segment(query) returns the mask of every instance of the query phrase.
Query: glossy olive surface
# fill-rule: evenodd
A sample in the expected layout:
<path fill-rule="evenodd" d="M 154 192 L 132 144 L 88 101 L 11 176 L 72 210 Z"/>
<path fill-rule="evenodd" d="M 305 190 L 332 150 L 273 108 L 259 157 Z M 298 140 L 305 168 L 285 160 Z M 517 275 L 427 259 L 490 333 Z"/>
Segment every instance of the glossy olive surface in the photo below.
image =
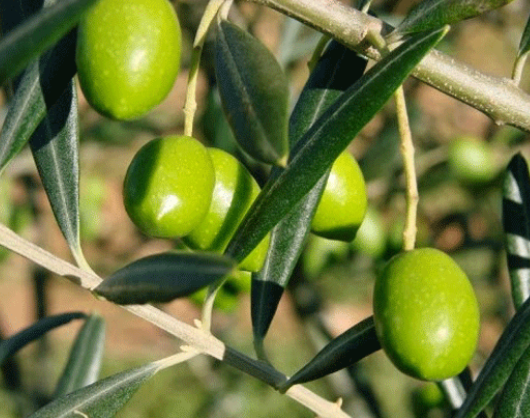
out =
<path fill-rule="evenodd" d="M 466 367 L 475 352 L 479 331 L 479 308 L 473 289 L 466 275 L 448 255 L 436 249 L 422 248 L 399 254 L 393 257 L 376 280 L 374 292 L 374 320 L 378 337 L 384 350 L 395 365 L 403 372 L 419 379 L 439 381 L 457 375 Z"/>
<path fill-rule="evenodd" d="M 174 8 L 168 0 L 100 0 L 85 15 L 79 24 L 76 57 L 80 85 L 89 103 L 100 113 L 111 118 L 121 120 L 135 119 L 145 114 L 157 105 L 167 96 L 173 85 L 180 68 L 181 40 L 180 26 Z"/>
<path fill-rule="evenodd" d="M 362 172 L 356 160 L 347 150 L 339 155 L 333 165 L 323 193 L 312 222 L 311 227 L 312 232 L 322 237 L 349 242 L 353 240 L 363 220 L 367 206 L 366 186 Z"/>
<path fill-rule="evenodd" d="M 215 183 L 215 176 L 213 164 L 207 149 L 196 139 L 185 136 L 170 136 L 150 141 L 141 148 L 134 157 L 127 171 L 124 183 L 123 196 L 126 210 L 133 222 L 146 234 L 154 237 L 173 238 L 186 235 L 199 225 L 208 212 Z"/>
<path fill-rule="evenodd" d="M 185 243 L 194 249 L 206 250 L 220 252 L 224 251 L 229 241 L 243 218 L 260 191 L 260 187 L 250 173 L 235 157 L 220 149 L 208 148 L 209 153 L 213 163 L 215 174 L 215 186 L 213 192 L 211 204 L 208 213 L 202 221 L 189 235 L 184 238 Z M 269 240 L 269 234 L 240 264 L 241 269 L 251 271 L 258 271 L 263 264 L 266 256 Z"/>

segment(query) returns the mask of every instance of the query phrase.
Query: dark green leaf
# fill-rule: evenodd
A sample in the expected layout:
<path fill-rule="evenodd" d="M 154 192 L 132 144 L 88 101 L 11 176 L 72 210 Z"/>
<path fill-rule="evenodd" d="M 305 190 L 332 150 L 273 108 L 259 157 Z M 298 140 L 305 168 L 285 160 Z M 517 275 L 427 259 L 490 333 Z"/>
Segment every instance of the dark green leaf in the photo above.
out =
<path fill-rule="evenodd" d="M 47 317 L 37 322 L 31 326 L 10 337 L 0 342 L 0 364 L 19 350 L 28 344 L 38 339 L 49 331 L 68 323 L 76 319 L 82 319 L 86 317 L 85 313 L 77 312 L 71 312 Z"/>
<path fill-rule="evenodd" d="M 410 39 L 397 48 L 380 61 L 349 89 L 332 105 L 324 113 L 296 145 L 292 153 L 292 159 L 281 175 L 267 182 L 227 247 L 226 253 L 237 260 L 243 260 L 262 239 L 312 188 L 331 166 L 335 160 L 362 128 L 366 125 L 397 89 L 416 65 L 443 36 L 446 29 L 421 34 Z"/>
<path fill-rule="evenodd" d="M 79 332 L 73 346 L 66 366 L 55 389 L 54 399 L 96 382 L 99 376 L 104 349 L 105 335 L 105 323 L 102 317 L 95 315 L 91 315 L 87 320 Z"/>
<path fill-rule="evenodd" d="M 282 385 L 278 388 L 282 392 L 284 392 L 294 385 L 314 380 L 335 372 L 353 364 L 381 348 L 376 335 L 373 317 L 368 317 L 331 341 L 323 349 L 318 352 L 314 358 Z"/>
<path fill-rule="evenodd" d="M 146 257 L 132 263 L 117 271 L 99 285 L 94 291 L 109 300 L 119 304 L 141 304 L 151 302 L 168 302 L 176 298 L 189 295 L 202 288 L 219 280 L 231 272 L 235 267 L 235 262 L 221 255 L 209 253 L 193 253 L 185 251 L 181 252 L 167 252 Z"/>
<path fill-rule="evenodd" d="M 311 221 L 326 183 L 329 172 L 326 172 L 307 195 L 272 230 L 268 254 L 262 270 L 252 278 L 251 308 L 254 337 L 256 342 L 263 339 L 269 327 L 283 292 L 281 289 L 285 288 L 297 262 L 310 229 Z M 319 61 L 303 89 L 291 116 L 289 130 L 289 136 L 291 149 L 318 118 L 342 93 L 361 77 L 368 61 L 333 40 Z M 282 168 L 274 168 L 272 176 L 275 177 L 281 173 Z"/>
<path fill-rule="evenodd" d="M 58 99 L 67 87 L 69 82 L 76 72 L 75 59 L 75 52 L 76 34 L 74 30 L 61 40 L 53 49 L 49 51 L 40 59 L 30 64 L 23 74 L 16 93 L 11 102 L 0 136 L 0 171 L 2 171 L 13 157 L 18 154 L 44 118 L 47 111 Z"/>
<path fill-rule="evenodd" d="M 502 334 L 489 358 L 484 365 L 480 373 L 470 389 L 464 403 L 453 418 L 474 418 L 486 407 L 493 398 L 501 389 L 524 352 L 530 345 L 530 299 L 527 299 L 510 321 Z"/>
<path fill-rule="evenodd" d="M 243 150 L 257 160 L 273 164 L 284 165 L 287 158 L 288 148 L 288 87 L 286 77 L 274 57 L 262 43 L 245 31 L 226 21 L 222 21 L 218 27 L 216 39 L 215 70 L 222 102 L 236 139 Z"/>
<path fill-rule="evenodd" d="M 515 366 L 512 373 L 508 379 L 500 397 L 495 411 L 494 418 L 528 418 L 530 415 L 530 349 L 528 347 Z"/>
<path fill-rule="evenodd" d="M 521 306 L 530 294 L 530 183 L 528 167 L 524 158 L 521 154 L 517 154 L 512 159 L 505 174 L 503 190 L 503 224 L 505 236 L 508 265 L 512 289 L 512 296 L 516 309 Z"/>
<path fill-rule="evenodd" d="M 85 417 L 110 418 L 114 416 L 140 387 L 142 383 L 155 374 L 161 367 L 155 362 L 111 376 L 105 379 L 58 398 L 33 414 L 28 418 L 80 418 Z"/>
<path fill-rule="evenodd" d="M 83 259 L 80 241 L 79 228 L 79 152 L 78 148 L 79 136 L 77 98 L 75 83 L 71 80 L 69 86 L 50 110 L 31 138 L 30 143 L 33 156 L 56 219 L 61 230 L 67 241 L 70 248 L 76 259 Z"/>
<path fill-rule="evenodd" d="M 520 43 L 519 45 L 518 56 L 520 56 L 530 51 L 530 16 L 527 21 L 521 37 Z"/>
<path fill-rule="evenodd" d="M 0 85 L 3 85 L 6 80 L 18 74 L 27 65 L 55 43 L 62 37 L 75 25 L 87 8 L 91 6 L 97 0 L 62 0 L 51 6 L 43 9 L 10 32 L 0 43 Z"/>
<path fill-rule="evenodd" d="M 396 33 L 402 34 L 407 34 L 439 28 L 445 25 L 456 23 L 462 20 L 474 17 L 486 12 L 504 6 L 513 0 L 423 0 L 412 8 L 404 19 L 396 29 Z"/>

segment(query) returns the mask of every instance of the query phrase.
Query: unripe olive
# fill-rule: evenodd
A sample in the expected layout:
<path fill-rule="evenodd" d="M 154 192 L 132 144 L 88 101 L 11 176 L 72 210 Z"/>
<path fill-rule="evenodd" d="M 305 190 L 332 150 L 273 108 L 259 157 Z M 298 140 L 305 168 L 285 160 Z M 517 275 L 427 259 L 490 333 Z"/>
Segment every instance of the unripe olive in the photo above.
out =
<path fill-rule="evenodd" d="M 467 185 L 481 185 L 489 182 L 494 179 L 498 172 L 491 148 L 487 143 L 477 138 L 467 137 L 463 136 L 455 139 L 451 142 L 449 150 L 449 166 L 451 171 L 457 180 Z"/>
<path fill-rule="evenodd" d="M 174 8 L 168 0 L 100 0 L 84 15 L 79 24 L 76 57 L 79 81 L 84 94 L 91 105 L 99 112 L 114 119 L 125 120 L 137 118 L 148 112 L 157 105 L 167 96 L 173 85 L 180 67 L 181 40 L 180 27 Z"/>
<path fill-rule="evenodd" d="M 374 292 L 374 319 L 377 335 L 384 350 L 395 365 L 403 372 L 419 379 L 428 380 L 443 380 L 456 375 L 463 371 L 475 352 L 479 330 L 479 309 L 473 289 L 466 275 L 448 255 L 436 249 L 422 248 L 398 254 L 390 260 L 376 281 Z"/>
<path fill-rule="evenodd" d="M 197 139 L 185 136 L 168 136 L 150 141 L 141 148 L 134 157 L 127 171 L 123 191 L 125 208 L 133 222 L 147 235 L 163 238 L 174 238 L 186 235 L 199 225 L 208 212 L 215 182 L 214 168 L 208 151 Z"/>
<path fill-rule="evenodd" d="M 215 174 L 215 185 L 210 207 L 208 213 L 198 226 L 188 235 L 184 238 L 184 242 L 191 248 L 219 252 L 223 252 L 238 226 L 260 191 L 260 187 L 250 173 L 235 157 L 220 149 L 210 148 L 208 150 L 213 163 Z M 266 256 L 269 240 L 269 234 L 240 264 L 239 267 L 244 270 L 257 271 L 262 267 Z"/>
<path fill-rule="evenodd" d="M 349 242 L 353 240 L 363 220 L 367 206 L 366 188 L 364 178 L 358 163 L 348 151 L 343 151 L 334 163 L 311 225 L 312 232 L 322 237 Z"/>

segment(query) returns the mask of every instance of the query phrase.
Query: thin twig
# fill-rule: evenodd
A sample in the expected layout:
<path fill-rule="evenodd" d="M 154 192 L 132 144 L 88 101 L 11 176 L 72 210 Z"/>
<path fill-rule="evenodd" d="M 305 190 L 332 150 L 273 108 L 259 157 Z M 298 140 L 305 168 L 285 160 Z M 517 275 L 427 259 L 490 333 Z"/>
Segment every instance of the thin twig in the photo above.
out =
<path fill-rule="evenodd" d="M 520 85 L 521 80 L 524 68 L 525 65 L 527 60 L 528 55 L 528 51 L 527 53 L 522 54 L 517 57 L 514 63 L 514 66 L 512 72 L 512 78 L 513 82 L 517 85 Z"/>
<path fill-rule="evenodd" d="M 403 250 L 408 251 L 413 250 L 415 246 L 417 228 L 416 224 L 417 216 L 417 208 L 419 199 L 414 157 L 414 147 L 408 117 L 404 92 L 402 86 L 396 90 L 395 94 L 396 110 L 398 122 L 398 127 L 401 141 L 400 150 L 402 155 L 404 167 L 406 183 L 406 202 L 407 204 L 405 224 L 403 234 Z"/>

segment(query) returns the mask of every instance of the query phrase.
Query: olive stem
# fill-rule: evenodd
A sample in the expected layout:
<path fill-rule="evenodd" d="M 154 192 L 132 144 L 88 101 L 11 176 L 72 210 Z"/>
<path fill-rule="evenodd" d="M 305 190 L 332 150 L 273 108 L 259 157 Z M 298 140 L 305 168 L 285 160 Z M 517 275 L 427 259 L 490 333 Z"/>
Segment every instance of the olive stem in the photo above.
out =
<path fill-rule="evenodd" d="M 193 132 L 194 119 L 197 107 L 196 96 L 196 89 L 202 51 L 202 45 L 193 48 L 192 53 L 188 79 L 187 91 L 184 109 L 185 118 L 184 125 L 184 135 L 188 136 L 192 136 Z"/>
<path fill-rule="evenodd" d="M 217 293 L 225 282 L 227 278 L 224 278 L 212 284 L 208 288 L 204 303 L 203 302 L 202 313 L 200 323 L 200 327 L 203 331 L 210 332 L 211 328 L 211 321 L 214 304 Z"/>
<path fill-rule="evenodd" d="M 520 55 L 516 58 L 512 72 L 512 79 L 515 84 L 519 86 L 520 84 L 523 72 L 527 59 L 529 53 L 527 52 L 525 53 Z"/>
<path fill-rule="evenodd" d="M 530 131 L 530 95 L 520 89 L 510 78 L 486 75 L 469 66 L 464 64 L 441 52 L 432 50 L 413 71 L 412 75 L 450 96 L 475 108 L 489 116 L 498 124 L 509 124 L 526 131 Z M 246 0 L 246 1 L 266 6 L 276 10 L 332 37 L 342 44 L 371 59 L 378 60 L 382 57 L 380 52 L 364 38 L 370 30 L 377 31 L 383 36 L 391 32 L 393 28 L 379 19 L 362 12 L 340 1 L 318 0 Z"/>
<path fill-rule="evenodd" d="M 193 131 L 194 119 L 197 107 L 196 94 L 198 76 L 204 43 L 208 32 L 212 24 L 226 0 L 210 0 L 201 19 L 195 36 L 191 58 L 185 104 L 184 107 L 185 120 L 184 125 L 184 134 L 187 136 L 192 136 Z"/>
<path fill-rule="evenodd" d="M 415 166 L 414 155 L 415 152 L 411 133 L 403 87 L 401 85 L 395 92 L 396 111 L 401 144 L 400 145 L 400 150 L 403 160 L 406 183 L 406 215 L 403 236 L 403 247 L 404 251 L 409 251 L 414 249 L 415 245 L 417 228 L 416 225 L 418 203 L 419 199 Z"/>
<path fill-rule="evenodd" d="M 151 305 L 117 305 L 180 339 L 198 353 L 206 354 L 238 369 L 272 386 L 276 385 L 283 375 L 269 365 L 251 358 L 225 345 L 222 341 L 211 335 L 170 315 Z M 88 290 L 93 291 L 102 281 L 101 277 L 91 271 L 86 271 L 52 254 L 40 247 L 26 240 L 2 224 L 0 224 L 0 245 L 22 256 L 55 274 L 62 276 Z M 318 415 L 323 418 L 352 418 L 347 414 L 338 408 L 335 404 L 324 399 L 299 384 L 289 390 L 286 394 Z"/>

